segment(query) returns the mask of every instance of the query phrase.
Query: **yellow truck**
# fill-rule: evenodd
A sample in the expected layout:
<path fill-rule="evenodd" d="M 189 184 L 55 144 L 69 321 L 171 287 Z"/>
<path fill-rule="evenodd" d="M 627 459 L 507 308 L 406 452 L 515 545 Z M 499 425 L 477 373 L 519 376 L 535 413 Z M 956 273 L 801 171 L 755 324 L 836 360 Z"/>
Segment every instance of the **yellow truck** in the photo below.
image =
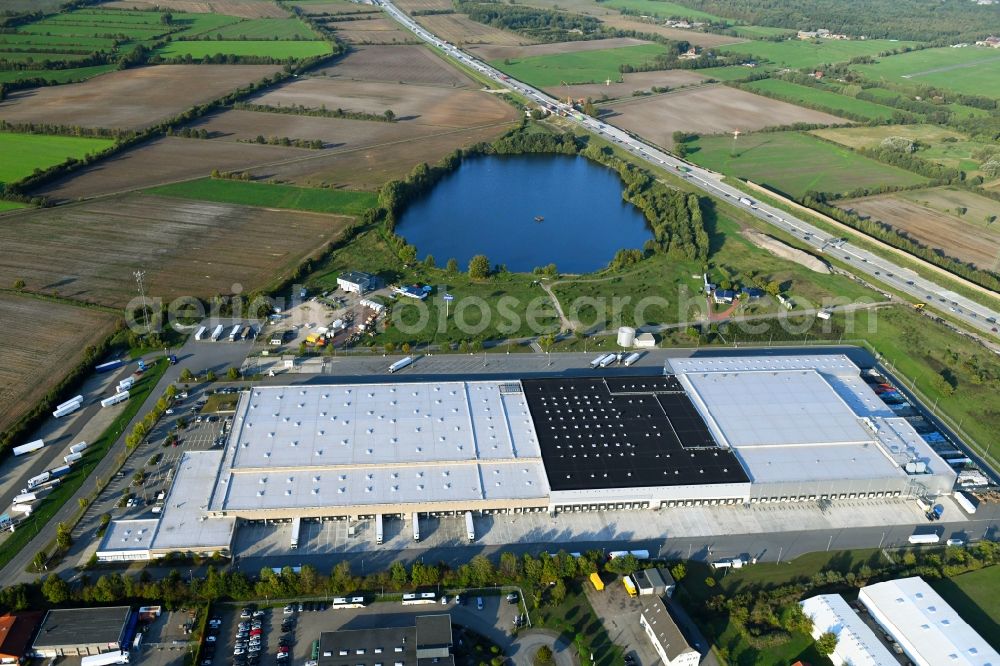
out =
<path fill-rule="evenodd" d="M 630 597 L 637 597 L 638 593 L 637 588 L 629 575 L 625 575 L 622 580 L 623 580 L 623 584 L 627 592 Z"/>
<path fill-rule="evenodd" d="M 595 572 L 590 574 L 589 578 L 596 591 L 603 591 L 605 587 L 603 582 L 598 573 Z"/>

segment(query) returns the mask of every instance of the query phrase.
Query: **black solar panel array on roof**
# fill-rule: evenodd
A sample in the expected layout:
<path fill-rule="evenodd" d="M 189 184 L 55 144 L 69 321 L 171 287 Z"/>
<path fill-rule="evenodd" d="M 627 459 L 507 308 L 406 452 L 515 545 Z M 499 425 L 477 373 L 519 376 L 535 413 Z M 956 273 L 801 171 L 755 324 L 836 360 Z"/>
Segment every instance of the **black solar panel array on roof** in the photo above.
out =
<path fill-rule="evenodd" d="M 604 379 L 610 393 L 614 394 L 629 393 L 684 393 L 683 387 L 674 375 L 658 375 L 645 377 L 609 377 Z"/>
<path fill-rule="evenodd" d="M 651 377 L 644 391 L 640 385 L 646 379 L 564 378 L 522 380 L 526 397 L 538 437 L 551 490 L 571 490 L 747 482 L 748 478 L 737 460 L 729 450 L 719 448 L 686 394 L 671 391 L 673 377 Z"/>

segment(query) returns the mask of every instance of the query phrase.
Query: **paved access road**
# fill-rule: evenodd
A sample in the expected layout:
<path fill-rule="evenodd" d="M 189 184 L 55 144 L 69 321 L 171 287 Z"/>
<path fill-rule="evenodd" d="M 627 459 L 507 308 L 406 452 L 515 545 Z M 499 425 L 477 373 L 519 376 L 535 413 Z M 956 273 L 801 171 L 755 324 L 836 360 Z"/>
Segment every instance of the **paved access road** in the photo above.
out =
<path fill-rule="evenodd" d="M 724 176 L 681 160 L 637 138 L 625 131 L 579 112 L 567 104 L 537 89 L 510 77 L 429 32 L 387 0 L 374 0 L 375 4 L 383 7 L 387 13 L 422 40 L 441 50 L 445 56 L 490 78 L 498 85 L 509 89 L 544 107 L 566 114 L 568 120 L 617 144 L 637 157 L 654 166 L 673 168 L 690 183 L 711 195 L 722 199 L 780 230 L 793 234 L 821 252 L 848 263 L 855 272 L 882 283 L 958 320 L 971 330 L 987 334 L 996 334 L 1000 313 L 944 288 L 935 282 L 824 231 L 786 212 L 752 200 L 743 192 L 723 182 Z"/>

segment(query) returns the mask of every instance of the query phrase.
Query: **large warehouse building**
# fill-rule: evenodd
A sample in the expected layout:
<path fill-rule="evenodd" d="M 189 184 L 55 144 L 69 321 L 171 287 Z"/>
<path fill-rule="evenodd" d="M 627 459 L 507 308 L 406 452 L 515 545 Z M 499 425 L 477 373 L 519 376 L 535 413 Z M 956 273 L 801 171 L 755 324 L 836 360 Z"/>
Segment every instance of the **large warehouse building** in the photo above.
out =
<path fill-rule="evenodd" d="M 672 360 L 662 375 L 645 377 L 564 377 L 512 380 L 258 387 L 242 393 L 225 450 L 187 453 L 182 459 L 160 521 L 120 521 L 110 529 L 98 552 L 101 559 L 144 559 L 175 550 L 227 551 L 237 520 L 261 520 L 427 514 L 648 509 L 699 503 L 750 503 L 950 493 L 957 476 L 904 419 L 896 417 L 863 380 L 859 368 L 843 355 L 824 356 L 720 357 Z"/>

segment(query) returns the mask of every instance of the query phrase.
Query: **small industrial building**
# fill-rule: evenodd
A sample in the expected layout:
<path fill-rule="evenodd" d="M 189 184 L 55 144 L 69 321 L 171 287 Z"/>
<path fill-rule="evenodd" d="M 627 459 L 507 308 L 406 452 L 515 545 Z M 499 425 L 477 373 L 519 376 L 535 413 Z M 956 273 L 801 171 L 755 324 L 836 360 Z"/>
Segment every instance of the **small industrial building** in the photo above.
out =
<path fill-rule="evenodd" d="M 632 574 L 639 596 L 654 595 L 660 597 L 671 597 L 676 587 L 676 584 L 672 575 L 665 567 L 656 567 L 638 571 Z"/>
<path fill-rule="evenodd" d="M 800 604 L 805 615 L 811 618 L 813 623 L 812 635 L 815 640 L 825 633 L 830 632 L 837 636 L 837 647 L 829 657 L 835 666 L 898 666 L 899 662 L 869 627 L 839 594 L 819 595 L 803 600 Z"/>
<path fill-rule="evenodd" d="M 135 630 L 137 617 L 128 606 L 49 610 L 45 615 L 32 646 L 33 652 L 39 657 L 54 657 L 98 654 L 115 650 L 127 649 Z"/>
<path fill-rule="evenodd" d="M 377 277 L 364 272 L 354 271 L 349 271 L 338 276 L 337 281 L 338 288 L 350 293 L 364 294 L 376 288 L 377 282 Z"/>
<path fill-rule="evenodd" d="M 955 612 L 945 600 L 920 577 L 910 577 L 868 585 L 860 590 L 859 599 L 871 616 L 902 648 L 907 657 L 917 666 L 997 666 L 1000 662 L 1000 654 Z"/>
<path fill-rule="evenodd" d="M 33 611 L 13 614 L 8 613 L 0 617 L 0 664 L 16 664 L 29 655 L 32 640 L 41 621 L 44 616 L 44 612 Z"/>
<path fill-rule="evenodd" d="M 318 666 L 429 666 L 433 664 L 441 666 L 454 666 L 454 657 L 451 652 L 453 644 L 451 615 L 444 613 L 416 617 L 414 626 L 402 627 L 344 630 L 321 633 Z"/>
<path fill-rule="evenodd" d="M 665 603 L 659 596 L 651 595 L 642 597 L 642 610 L 640 616 L 640 623 L 647 635 L 653 647 L 665 666 L 698 666 L 701 658 L 700 653 L 689 645 L 669 612 Z"/>

